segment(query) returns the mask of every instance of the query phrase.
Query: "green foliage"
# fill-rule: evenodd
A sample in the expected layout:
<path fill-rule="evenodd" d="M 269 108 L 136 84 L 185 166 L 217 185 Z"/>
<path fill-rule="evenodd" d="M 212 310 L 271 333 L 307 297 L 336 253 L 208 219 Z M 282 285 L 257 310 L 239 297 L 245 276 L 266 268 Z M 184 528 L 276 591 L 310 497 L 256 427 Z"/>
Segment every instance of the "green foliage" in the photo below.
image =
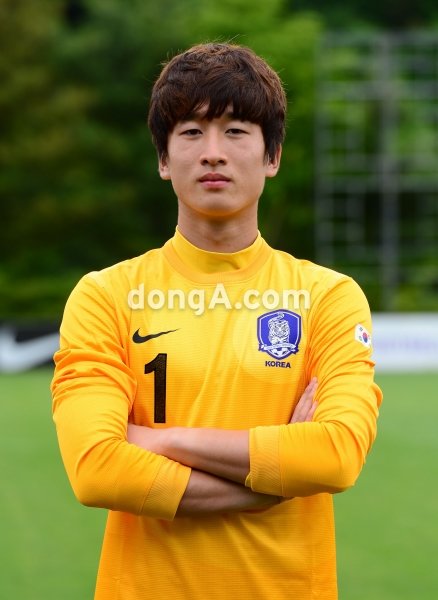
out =
<path fill-rule="evenodd" d="M 315 79 L 314 52 L 322 31 L 322 24 L 315 15 L 302 14 L 292 18 L 283 18 L 276 27 L 267 32 L 260 32 L 250 36 L 250 45 L 270 62 L 282 77 L 289 100 L 289 112 L 287 134 L 284 146 L 280 173 L 274 180 L 269 181 L 260 208 L 261 227 L 267 240 L 275 247 L 283 249 L 299 256 L 312 257 L 314 252 L 312 236 L 308 234 L 313 230 L 313 186 L 314 174 L 313 169 L 314 147 L 313 143 Z"/>
<path fill-rule="evenodd" d="M 163 61 L 196 42 L 232 40 L 250 46 L 278 70 L 287 90 L 290 105 L 288 129 L 280 174 L 268 182 L 260 208 L 260 226 L 269 243 L 299 256 L 313 258 L 313 144 L 315 83 L 314 50 L 325 27 L 321 14 L 297 10 L 320 6 L 317 2 L 302 3 L 283 0 L 185 0 L 55 0 L 4 0 L 0 5 L 0 185 L 2 234 L 0 238 L 0 317 L 44 316 L 59 319 L 67 294 L 82 273 L 103 267 L 161 245 L 173 232 L 176 220 L 176 203 L 170 183 L 159 180 L 156 155 L 146 125 L 148 98 Z M 411 134 L 407 126 L 394 143 L 409 148 Z M 425 153 L 434 144 L 427 129 L 422 136 Z M 373 115 L 356 114 L 356 122 L 372 121 Z M 350 7 L 355 15 L 362 3 L 354 1 Z M 339 58 L 354 63 L 357 57 L 350 54 Z M 342 127 L 342 109 L 335 107 Z"/>
<path fill-rule="evenodd" d="M 373 23 L 388 29 L 400 30 L 402 28 L 415 28 L 428 26 L 434 18 L 438 17 L 438 8 L 435 0 L 418 0 L 414 3 L 410 0 L 351 0 L 347 3 L 343 0 L 332 0 L 328 2 L 324 0 L 287 0 L 287 5 L 297 10 L 308 9 L 315 10 L 322 13 L 331 27 L 340 27 L 351 28 L 352 25 L 357 26 Z"/>
<path fill-rule="evenodd" d="M 84 15 L 74 28 L 65 17 L 66 2 L 44 2 L 37 7 L 31 0 L 10 1 L 2 4 L 3 18 L 0 27 L 1 71 L 6 82 L 0 97 L 0 106 L 5 117 L 0 148 L 1 167 L 0 194 L 9 201 L 2 203 L 2 221 L 5 225 L 0 245 L 2 255 L 0 313 L 3 317 L 46 316 L 60 317 L 67 293 L 82 272 L 101 268 L 161 244 L 172 234 L 176 220 L 176 203 L 170 184 L 161 182 L 157 174 L 157 158 L 146 127 L 148 96 L 163 60 L 192 44 L 213 39 L 231 39 L 252 46 L 279 69 L 293 100 L 292 120 L 281 175 L 267 187 L 261 210 L 263 231 L 273 244 L 310 254 L 309 232 L 312 220 L 312 147 L 308 132 L 312 130 L 313 50 L 320 27 L 317 17 L 285 14 L 282 1 L 227 0 L 220 4 L 211 0 L 190 0 L 182 6 L 180 0 L 148 1 L 89 0 L 83 3 Z M 292 244 L 291 225 L 295 231 Z"/>

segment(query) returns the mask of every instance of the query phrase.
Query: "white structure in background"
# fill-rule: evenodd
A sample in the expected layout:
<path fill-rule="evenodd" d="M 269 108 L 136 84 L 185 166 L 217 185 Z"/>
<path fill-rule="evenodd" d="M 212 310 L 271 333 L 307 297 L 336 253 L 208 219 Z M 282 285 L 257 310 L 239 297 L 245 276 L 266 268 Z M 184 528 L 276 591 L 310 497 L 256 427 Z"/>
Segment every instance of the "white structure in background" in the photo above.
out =
<path fill-rule="evenodd" d="M 373 357 L 377 364 L 376 368 L 378 372 L 403 372 L 438 371 L 438 314 L 428 313 L 379 313 L 373 315 L 373 330 L 372 343 L 374 351 Z M 51 333 L 18 342 L 17 337 L 12 327 L 4 326 L 0 328 L 0 373 L 25 371 L 49 362 L 59 346 L 59 333 Z"/>
<path fill-rule="evenodd" d="M 376 371 L 381 372 L 405 372 L 438 371 L 438 314 L 430 313 L 381 313 L 373 315 L 373 344 L 374 352 L 373 357 L 376 362 Z"/>

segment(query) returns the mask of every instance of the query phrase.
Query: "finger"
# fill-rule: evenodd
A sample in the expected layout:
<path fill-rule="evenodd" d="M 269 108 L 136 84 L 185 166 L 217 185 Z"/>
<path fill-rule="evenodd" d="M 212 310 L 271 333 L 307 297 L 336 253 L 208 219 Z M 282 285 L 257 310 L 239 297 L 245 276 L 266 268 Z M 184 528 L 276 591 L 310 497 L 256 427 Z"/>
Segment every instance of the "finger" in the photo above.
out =
<path fill-rule="evenodd" d="M 317 407 L 317 402 L 310 402 L 299 411 L 294 412 L 294 414 L 290 422 L 292 424 L 294 423 L 309 422 L 313 420 L 313 416 Z"/>
<path fill-rule="evenodd" d="M 318 405 L 318 403 L 314 401 L 313 400 L 312 405 L 306 416 L 305 421 L 308 422 L 312 421 L 313 420 L 313 416 Z"/>
<path fill-rule="evenodd" d="M 303 393 L 301 398 L 306 400 L 313 399 L 315 393 L 317 388 L 318 382 L 316 377 L 313 377 L 305 389 Z"/>
<path fill-rule="evenodd" d="M 297 405 L 297 408 L 301 409 L 300 408 L 307 405 L 308 403 L 312 401 L 317 387 L 317 380 L 316 378 L 312 378 L 312 379 L 307 386 L 304 391 Z"/>
<path fill-rule="evenodd" d="M 294 410 L 290 423 L 302 422 L 307 420 L 307 416 L 311 410 L 314 396 L 318 385 L 316 377 L 314 377 L 309 383 L 302 395 L 297 405 Z M 310 415 L 313 416 L 314 408 Z"/>
<path fill-rule="evenodd" d="M 311 405 L 311 399 L 307 396 L 302 396 L 300 400 L 295 408 L 292 416 L 291 423 L 300 422 L 304 419 Z"/>
<path fill-rule="evenodd" d="M 292 423 L 300 422 L 303 420 L 303 416 L 307 414 L 308 409 L 310 405 L 308 396 L 303 394 L 295 408 L 293 412 L 292 417 L 290 421 Z"/>

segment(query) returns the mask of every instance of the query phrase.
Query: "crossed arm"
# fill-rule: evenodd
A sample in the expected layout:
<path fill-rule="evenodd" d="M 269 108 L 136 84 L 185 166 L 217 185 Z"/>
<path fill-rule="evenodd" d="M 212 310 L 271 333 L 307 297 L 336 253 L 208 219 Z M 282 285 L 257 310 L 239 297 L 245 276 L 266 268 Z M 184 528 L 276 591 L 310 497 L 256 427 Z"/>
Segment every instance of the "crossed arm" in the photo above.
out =
<path fill-rule="evenodd" d="M 206 428 L 191 428 L 177 427 L 165 429 L 157 429 L 129 424 L 127 438 L 129 442 L 150 451 L 161 455 L 192 468 L 190 479 L 177 511 L 177 516 L 185 516 L 215 512 L 245 510 L 263 508 L 281 502 L 284 498 L 254 492 L 245 486 L 245 480 L 250 470 L 249 455 L 249 432 L 245 430 L 229 430 Z M 315 377 L 308 385 L 294 411 L 289 424 L 312 420 L 316 405 L 313 399 L 316 391 L 317 383 Z"/>

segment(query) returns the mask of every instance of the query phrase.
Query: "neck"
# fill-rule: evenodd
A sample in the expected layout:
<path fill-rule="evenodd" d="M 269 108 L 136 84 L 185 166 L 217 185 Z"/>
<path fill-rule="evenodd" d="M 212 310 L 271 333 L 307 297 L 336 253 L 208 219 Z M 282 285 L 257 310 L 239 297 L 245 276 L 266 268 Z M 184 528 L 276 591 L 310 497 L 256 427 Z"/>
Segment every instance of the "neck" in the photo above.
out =
<path fill-rule="evenodd" d="M 188 215 L 185 211 L 179 210 L 177 226 L 180 232 L 189 242 L 200 249 L 212 252 L 221 252 L 228 253 L 237 252 L 250 246 L 255 240 L 258 234 L 258 229 L 257 214 L 243 219 L 240 215 L 233 218 L 217 219 L 193 217 L 193 215 Z"/>

